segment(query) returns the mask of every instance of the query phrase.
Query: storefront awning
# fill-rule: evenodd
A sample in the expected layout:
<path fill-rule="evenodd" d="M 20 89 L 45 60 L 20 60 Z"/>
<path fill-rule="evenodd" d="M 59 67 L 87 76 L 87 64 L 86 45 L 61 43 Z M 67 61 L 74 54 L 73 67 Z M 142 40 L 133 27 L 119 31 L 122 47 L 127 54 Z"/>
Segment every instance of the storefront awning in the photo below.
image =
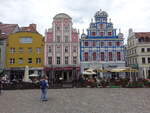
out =
<path fill-rule="evenodd" d="M 97 72 L 138 72 L 138 70 L 137 69 L 133 69 L 129 67 L 121 67 L 123 68 L 119 68 L 105 69 L 97 69 Z"/>

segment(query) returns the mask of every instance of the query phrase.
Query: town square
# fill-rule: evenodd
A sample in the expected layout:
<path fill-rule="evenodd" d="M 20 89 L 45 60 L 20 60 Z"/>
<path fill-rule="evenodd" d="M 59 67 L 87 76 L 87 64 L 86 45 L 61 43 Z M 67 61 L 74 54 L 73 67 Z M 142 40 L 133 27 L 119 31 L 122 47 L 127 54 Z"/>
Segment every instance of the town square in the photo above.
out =
<path fill-rule="evenodd" d="M 42 0 L 28 0 L 24 1 L 18 0 L 7 0 L 3 1 L 0 1 L 0 113 L 83 113 L 149 113 L 150 111 L 149 103 L 150 95 L 150 36 L 149 21 L 150 9 L 148 0 L 133 0 L 132 2 L 128 0 L 113 0 L 110 2 L 103 0 L 90 1 L 86 0 L 75 1 L 71 0 Z"/>

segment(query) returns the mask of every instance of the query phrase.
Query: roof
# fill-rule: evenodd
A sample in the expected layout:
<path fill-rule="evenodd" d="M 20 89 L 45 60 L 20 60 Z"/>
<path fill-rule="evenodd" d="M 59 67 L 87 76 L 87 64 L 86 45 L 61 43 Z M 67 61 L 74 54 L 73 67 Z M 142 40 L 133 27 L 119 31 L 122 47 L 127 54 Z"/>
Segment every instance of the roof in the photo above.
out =
<path fill-rule="evenodd" d="M 5 34 L 0 34 L 0 40 L 3 40 L 7 38 L 7 35 Z"/>
<path fill-rule="evenodd" d="M 97 11 L 95 15 L 95 17 L 108 17 L 108 15 L 106 11 L 105 11 L 99 10 L 101 11 Z"/>
<path fill-rule="evenodd" d="M 7 35 L 13 32 L 15 32 L 13 31 L 17 28 L 15 27 L 18 27 L 18 24 L 0 24 L 0 28 L 1 32 L 6 34 Z"/>
<path fill-rule="evenodd" d="M 65 18 L 70 19 L 72 18 L 68 15 L 64 13 L 60 13 L 58 14 L 53 18 L 56 19 L 62 19 L 60 18 L 64 19 Z"/>
<path fill-rule="evenodd" d="M 27 27 L 22 27 L 21 26 L 20 31 L 26 31 L 33 32 L 37 32 L 37 30 L 31 26 Z"/>
<path fill-rule="evenodd" d="M 150 32 L 135 32 L 135 37 L 138 38 L 142 38 L 140 37 L 146 38 L 146 37 L 150 38 Z"/>

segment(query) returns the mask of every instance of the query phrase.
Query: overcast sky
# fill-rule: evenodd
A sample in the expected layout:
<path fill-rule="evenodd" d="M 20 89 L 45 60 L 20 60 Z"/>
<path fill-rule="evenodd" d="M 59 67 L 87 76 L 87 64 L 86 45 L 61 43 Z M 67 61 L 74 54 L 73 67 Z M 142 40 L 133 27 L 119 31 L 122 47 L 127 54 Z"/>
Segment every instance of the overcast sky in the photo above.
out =
<path fill-rule="evenodd" d="M 121 32 L 124 34 L 124 38 L 126 38 L 128 33 L 128 28 L 133 28 L 133 31 L 139 32 L 140 31 L 144 32 L 149 31 L 150 33 L 150 1 L 148 0 L 0 0 L 0 21 L 4 23 L 8 23 L 19 24 L 19 26 L 29 26 L 27 25 L 33 23 L 37 24 L 37 28 L 40 33 L 44 35 L 44 32 L 46 28 L 50 28 L 52 25 L 52 21 L 54 16 L 59 13 L 65 13 L 71 16 L 73 21 L 73 27 L 79 29 L 82 34 L 82 29 L 87 29 L 91 20 L 96 12 L 97 11 L 101 9 L 107 12 L 109 16 L 108 18 L 110 18 L 114 25 L 114 27 L 118 29 L 121 28 Z"/>

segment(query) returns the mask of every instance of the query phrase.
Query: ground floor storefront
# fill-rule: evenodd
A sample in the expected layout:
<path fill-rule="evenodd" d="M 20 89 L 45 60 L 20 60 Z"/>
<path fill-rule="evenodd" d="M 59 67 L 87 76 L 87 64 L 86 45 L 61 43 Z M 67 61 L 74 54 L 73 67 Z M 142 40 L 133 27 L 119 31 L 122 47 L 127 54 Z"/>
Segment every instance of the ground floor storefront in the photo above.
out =
<path fill-rule="evenodd" d="M 138 76 L 141 78 L 146 78 L 144 79 L 150 78 L 150 66 L 141 66 L 143 67 L 139 66 L 139 71 Z"/>
<path fill-rule="evenodd" d="M 66 88 L 68 84 L 68 88 L 70 86 L 76 85 L 76 81 L 78 80 L 80 72 L 80 67 L 45 67 L 44 71 L 45 71 L 46 76 L 48 76 L 49 83 L 50 83 L 52 87 L 58 86 L 62 87 L 66 85 Z"/>
<path fill-rule="evenodd" d="M 5 74 L 10 81 L 15 80 L 13 79 L 18 80 L 22 81 L 24 77 L 26 69 L 24 68 L 26 67 L 22 67 L 18 68 L 9 68 L 5 69 Z M 28 69 L 28 73 L 29 75 L 34 73 L 39 75 L 40 76 L 44 75 L 43 74 L 43 68 L 42 67 L 40 68 L 30 68 Z"/>
<path fill-rule="evenodd" d="M 93 63 L 89 62 L 85 62 L 87 63 L 84 62 L 82 63 L 81 64 L 81 72 L 82 74 L 85 70 L 90 69 L 97 70 L 96 73 L 97 77 L 106 78 L 117 78 L 115 77 L 120 78 L 118 77 L 124 78 L 126 74 L 125 72 L 111 71 L 111 70 L 119 68 L 125 68 L 125 62 L 117 63 L 105 63 L 91 62 Z"/>

